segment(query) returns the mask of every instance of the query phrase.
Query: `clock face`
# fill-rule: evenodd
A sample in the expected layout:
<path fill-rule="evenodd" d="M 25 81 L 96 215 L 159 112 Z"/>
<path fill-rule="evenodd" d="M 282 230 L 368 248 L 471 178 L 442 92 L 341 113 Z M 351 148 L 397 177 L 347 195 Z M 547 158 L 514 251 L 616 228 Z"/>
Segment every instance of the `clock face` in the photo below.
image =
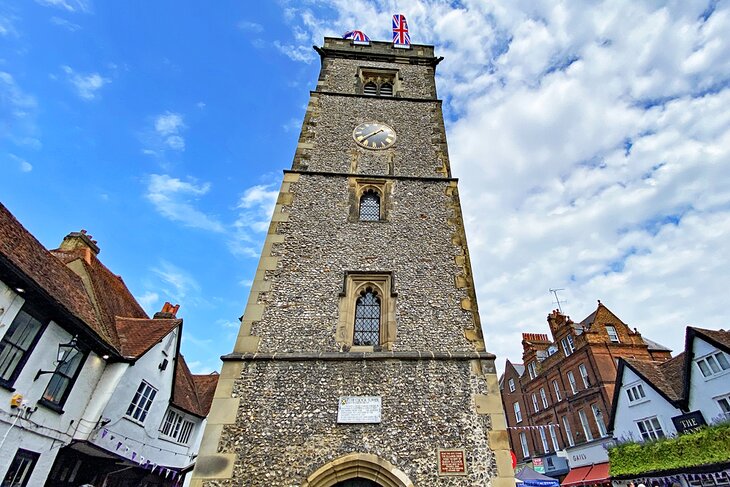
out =
<path fill-rule="evenodd" d="M 391 147 L 395 143 L 396 137 L 395 131 L 389 126 L 385 124 L 377 122 L 366 122 L 358 125 L 353 132 L 353 137 L 357 144 L 368 149 L 383 149 Z"/>

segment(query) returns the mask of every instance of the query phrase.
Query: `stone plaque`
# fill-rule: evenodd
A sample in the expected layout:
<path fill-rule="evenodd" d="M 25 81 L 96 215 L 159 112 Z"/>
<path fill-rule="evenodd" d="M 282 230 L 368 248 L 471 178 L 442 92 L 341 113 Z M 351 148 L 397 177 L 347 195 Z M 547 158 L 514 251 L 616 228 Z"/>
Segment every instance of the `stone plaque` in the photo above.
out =
<path fill-rule="evenodd" d="M 337 423 L 358 424 L 381 423 L 381 408 L 382 402 L 380 396 L 340 396 L 338 404 L 338 412 Z"/>
<path fill-rule="evenodd" d="M 465 453 L 463 449 L 438 449 L 438 472 L 440 476 L 451 476 L 466 475 L 466 466 Z"/>

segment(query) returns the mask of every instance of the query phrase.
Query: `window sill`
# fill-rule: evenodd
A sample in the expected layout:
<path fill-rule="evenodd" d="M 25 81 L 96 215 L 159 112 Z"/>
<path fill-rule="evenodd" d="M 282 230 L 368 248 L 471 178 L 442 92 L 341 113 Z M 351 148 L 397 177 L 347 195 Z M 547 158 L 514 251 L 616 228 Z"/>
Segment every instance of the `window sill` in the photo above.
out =
<path fill-rule="evenodd" d="M 64 409 L 63 411 L 62 405 L 59 405 L 46 400 L 42 398 L 42 399 L 38 400 L 37 405 L 39 405 L 52 411 L 59 414 L 64 414 Z"/>
<path fill-rule="evenodd" d="M 730 369 L 728 369 L 721 372 L 716 373 L 710 376 L 704 377 L 702 378 L 706 381 L 705 382 L 713 380 L 717 378 L 723 377 L 729 374 L 730 374 Z"/>
<path fill-rule="evenodd" d="M 122 418 L 134 424 L 144 428 L 144 423 L 131 417 L 125 415 Z"/>
<path fill-rule="evenodd" d="M 357 346 L 353 345 L 350 349 L 349 352 L 374 352 L 374 346 Z"/>
<path fill-rule="evenodd" d="M 631 407 L 637 406 L 643 404 L 650 402 L 650 399 L 648 399 L 644 398 L 644 399 L 631 402 L 629 402 L 628 406 Z"/>
<path fill-rule="evenodd" d="M 4 381 L 0 381 L 0 387 L 9 391 L 10 392 L 14 392 L 17 390 L 9 383 Z"/>

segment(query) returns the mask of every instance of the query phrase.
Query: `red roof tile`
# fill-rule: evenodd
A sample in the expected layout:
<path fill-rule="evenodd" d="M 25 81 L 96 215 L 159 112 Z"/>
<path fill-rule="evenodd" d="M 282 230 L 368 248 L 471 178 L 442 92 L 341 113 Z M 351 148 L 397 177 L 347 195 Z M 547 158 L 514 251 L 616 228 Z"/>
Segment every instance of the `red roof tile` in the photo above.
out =
<path fill-rule="evenodd" d="M 116 317 L 116 326 L 119 338 L 120 346 L 120 350 L 123 356 L 136 359 L 148 351 L 153 346 L 158 343 L 174 329 L 182 324 L 182 319 L 159 319 Z"/>
<path fill-rule="evenodd" d="M 81 278 L 52 255 L 38 240 L 33 237 L 7 209 L 4 205 L 0 204 L 0 255 L 12 265 L 18 271 L 34 282 L 47 293 L 55 301 L 69 312 L 83 321 L 99 336 L 108 343 L 115 347 L 114 334 L 110 334 L 108 329 L 97 319 L 92 302 L 83 285 Z"/>
<path fill-rule="evenodd" d="M 214 373 L 209 375 L 193 375 L 190 371 L 182 355 L 179 355 L 177 360 L 172 401 L 173 405 L 185 411 L 204 418 L 208 414 L 218 380 L 218 374 Z"/>

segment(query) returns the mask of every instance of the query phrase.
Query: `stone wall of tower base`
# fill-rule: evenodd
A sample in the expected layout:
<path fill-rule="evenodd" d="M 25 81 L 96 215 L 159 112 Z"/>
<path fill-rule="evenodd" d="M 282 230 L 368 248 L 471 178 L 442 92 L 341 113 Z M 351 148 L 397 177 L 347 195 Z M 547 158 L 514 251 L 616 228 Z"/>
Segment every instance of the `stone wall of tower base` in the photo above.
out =
<path fill-rule="evenodd" d="M 488 385 L 496 380 L 491 361 L 469 360 L 319 360 L 286 361 L 273 359 L 239 362 L 240 376 L 233 383 L 231 394 L 238 404 L 235 420 L 222 428 L 217 450 L 221 457 L 234 459 L 229 479 L 210 480 L 201 485 L 220 486 L 301 486 L 318 469 L 340 458 L 353 454 L 374 455 L 404 474 L 416 486 L 480 486 L 504 484 L 493 479 L 512 475 L 498 467 L 501 457 L 508 454 L 506 441 L 495 433 L 505 430 L 498 391 Z M 382 396 L 382 422 L 378 424 L 337 424 L 338 399 L 342 396 Z M 438 476 L 436 450 L 440 448 L 461 448 L 466 452 L 467 476 Z M 493 402 L 497 405 L 495 411 L 488 405 Z"/>

